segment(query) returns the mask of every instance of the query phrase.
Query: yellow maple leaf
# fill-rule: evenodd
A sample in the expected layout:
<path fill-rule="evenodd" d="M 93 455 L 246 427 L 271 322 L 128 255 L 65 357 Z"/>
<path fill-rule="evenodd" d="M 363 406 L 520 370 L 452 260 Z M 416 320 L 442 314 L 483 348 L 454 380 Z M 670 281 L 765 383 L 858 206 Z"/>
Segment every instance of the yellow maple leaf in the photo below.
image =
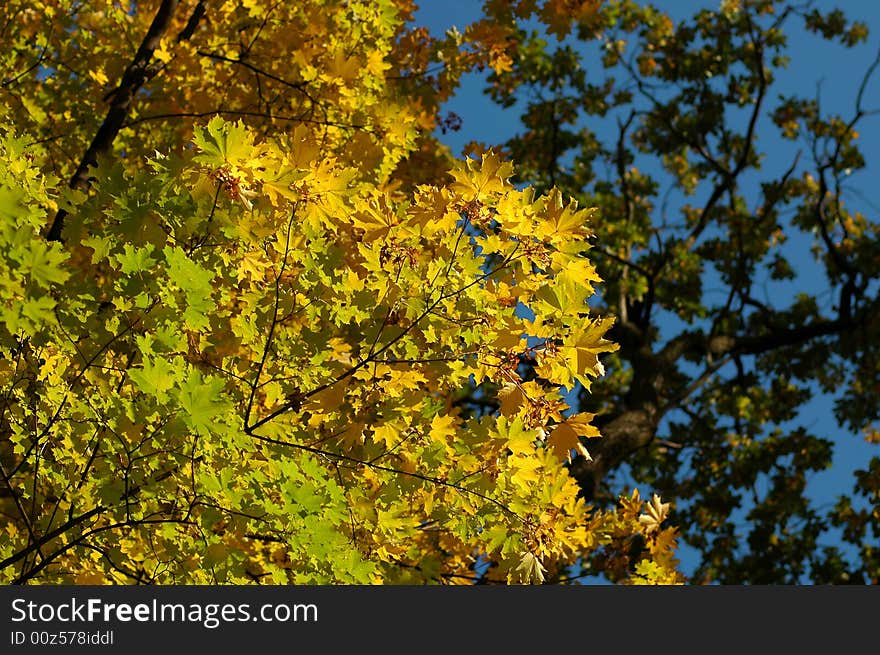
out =
<path fill-rule="evenodd" d="M 639 516 L 639 523 L 645 527 L 645 533 L 650 534 L 660 529 L 660 523 L 668 516 L 670 503 L 662 503 L 659 495 L 654 494 L 651 501 L 646 506 L 646 513 Z"/>
<path fill-rule="evenodd" d="M 341 381 L 331 384 L 320 392 L 310 398 L 307 407 L 310 411 L 320 410 L 326 413 L 335 411 L 339 409 L 343 401 L 350 378 L 347 378 Z"/>
<path fill-rule="evenodd" d="M 160 61 L 165 64 L 169 63 L 173 57 L 172 53 L 166 48 L 164 43 L 153 52 L 153 56 Z"/>
<path fill-rule="evenodd" d="M 354 422 L 347 426 L 345 430 L 339 435 L 339 443 L 345 450 L 349 450 L 364 443 L 364 437 L 363 432 L 366 424 L 359 422 Z"/>
<path fill-rule="evenodd" d="M 503 439 L 507 448 L 515 455 L 525 455 L 524 459 L 516 458 L 516 466 L 520 466 L 532 459 L 531 455 L 535 453 L 535 440 L 536 438 L 534 430 L 526 429 L 521 418 L 517 417 L 510 420 L 502 416 L 497 419 L 496 426 L 498 432 L 498 436 Z"/>
<path fill-rule="evenodd" d="M 586 227 L 589 219 L 595 213 L 596 208 L 579 209 L 576 199 L 569 199 L 568 203 L 564 202 L 562 194 L 558 189 L 554 188 L 548 196 L 538 199 L 546 217 L 540 224 L 540 234 L 552 242 L 569 240 L 573 237 L 585 237 L 590 235 L 591 231 Z"/>
<path fill-rule="evenodd" d="M 541 17 L 547 26 L 548 33 L 555 34 L 557 40 L 562 41 L 571 31 L 573 23 L 589 23 L 599 11 L 599 0 L 546 0 L 541 12 Z"/>
<path fill-rule="evenodd" d="M 535 555 L 530 552 L 526 552 L 522 554 L 519 564 L 515 570 L 519 575 L 520 581 L 527 584 L 535 582 L 539 584 L 544 582 L 545 578 L 546 569 Z"/>
<path fill-rule="evenodd" d="M 583 288 L 586 294 L 593 294 L 593 289 L 591 282 L 601 282 L 601 279 L 593 265 L 585 257 L 573 256 L 555 251 L 551 256 L 551 261 L 554 269 L 560 271 L 555 275 L 565 284 Z"/>
<path fill-rule="evenodd" d="M 355 80 L 361 68 L 360 62 L 354 57 L 347 57 L 343 51 L 337 51 L 334 58 L 330 61 L 328 69 L 331 77 L 341 78 L 344 82 L 349 83 Z"/>
<path fill-rule="evenodd" d="M 574 378 L 587 388 L 591 385 L 587 376 L 596 377 L 604 374 L 604 369 L 598 359 L 599 353 L 616 351 L 620 346 L 605 339 L 604 334 L 614 319 L 600 319 L 589 323 L 586 327 L 578 329 L 572 331 L 573 341 L 558 349 L 563 357 L 566 365 Z"/>
<path fill-rule="evenodd" d="M 388 235 L 392 228 L 400 224 L 401 220 L 391 208 L 392 204 L 387 195 L 360 205 L 360 211 L 351 215 L 353 225 L 364 232 L 360 240 L 369 242 Z"/>
<path fill-rule="evenodd" d="M 367 57 L 367 69 L 370 74 L 377 77 L 384 77 L 385 71 L 391 67 L 390 63 L 386 61 L 385 54 L 379 50 L 371 50 Z"/>
<path fill-rule="evenodd" d="M 429 435 L 432 440 L 443 445 L 448 447 L 457 430 L 457 417 L 450 415 L 437 415 L 432 419 Z"/>
<path fill-rule="evenodd" d="M 498 326 L 498 332 L 496 337 L 491 343 L 492 347 L 498 350 L 509 351 L 515 351 L 522 350 L 526 342 L 524 336 L 525 330 L 522 324 L 522 321 L 514 317 L 508 316 Z"/>
<path fill-rule="evenodd" d="M 511 416 L 517 414 L 525 402 L 525 398 L 518 384 L 509 383 L 502 386 L 497 393 L 497 397 L 500 402 L 500 411 L 503 416 Z"/>
<path fill-rule="evenodd" d="M 392 423 L 384 423 L 373 427 L 373 440 L 384 445 L 387 450 L 397 445 L 400 439 L 400 432 L 398 426 Z"/>
<path fill-rule="evenodd" d="M 261 254 L 254 251 L 249 251 L 243 255 L 237 265 L 238 274 L 243 278 L 249 278 L 253 280 L 259 280 L 263 278 L 265 271 L 269 266 L 265 259 Z"/>
<path fill-rule="evenodd" d="M 630 496 L 620 496 L 619 501 L 620 506 L 619 511 L 622 520 L 627 522 L 635 520 L 641 510 L 642 504 L 640 494 L 637 488 L 634 488 Z"/>
<path fill-rule="evenodd" d="M 109 81 L 109 78 L 103 70 L 89 70 L 88 73 L 89 77 L 102 86 L 106 85 Z"/>
<path fill-rule="evenodd" d="M 560 460 L 571 461 L 571 451 L 575 450 L 588 460 L 593 460 L 588 451 L 580 441 L 580 437 L 593 438 L 601 436 L 599 430 L 590 423 L 596 414 L 580 413 L 568 418 L 554 427 L 547 438 L 547 443 Z"/>
<path fill-rule="evenodd" d="M 533 488 L 535 483 L 539 481 L 541 476 L 542 465 L 541 461 L 534 456 L 534 452 L 527 454 L 523 454 L 512 456 L 509 460 L 512 469 L 511 482 L 523 490 L 529 490 Z M 525 447 L 532 448 L 530 441 Z"/>
<path fill-rule="evenodd" d="M 473 196 L 478 199 L 484 194 L 502 193 L 508 184 L 507 180 L 514 172 L 513 165 L 509 162 L 503 161 L 494 151 L 482 155 L 481 162 L 468 158 L 463 163 L 459 163 L 449 172 L 456 181 L 451 185 L 454 191 L 466 196 Z"/>
<path fill-rule="evenodd" d="M 654 538 L 648 541 L 648 548 L 652 555 L 657 559 L 671 559 L 675 551 L 677 544 L 676 538 L 677 532 L 675 528 L 668 528 L 658 531 Z"/>

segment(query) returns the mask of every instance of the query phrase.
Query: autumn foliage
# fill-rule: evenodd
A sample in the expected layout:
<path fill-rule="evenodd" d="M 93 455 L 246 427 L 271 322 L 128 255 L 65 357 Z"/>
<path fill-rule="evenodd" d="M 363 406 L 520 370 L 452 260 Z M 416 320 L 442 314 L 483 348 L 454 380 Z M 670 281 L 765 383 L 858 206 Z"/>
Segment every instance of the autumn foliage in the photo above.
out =
<path fill-rule="evenodd" d="M 0 535 L 0 574 L 7 583 L 378 583 L 563 582 L 580 558 L 599 556 L 613 580 L 676 583 L 675 530 L 664 524 L 669 505 L 628 492 L 614 508 L 600 510 L 586 503 L 567 467 L 601 438 L 591 415 L 569 407 L 567 393 L 604 375 L 598 356 L 618 347 L 604 336 L 614 320 L 591 315 L 587 302 L 601 282 L 589 258 L 592 227 L 603 218 L 554 190 L 542 193 L 510 184 L 514 167 L 495 152 L 456 161 L 432 137 L 441 103 L 469 67 L 510 68 L 507 22 L 536 13 L 562 31 L 592 3 L 496 3 L 495 18 L 437 40 L 410 23 L 413 7 L 405 0 L 276 3 L 256 0 L 218 2 L 9 1 L 0 5 L 0 291 Z M 461 395 L 490 400 L 484 412 L 462 411 Z"/>
<path fill-rule="evenodd" d="M 670 518 L 687 550 L 690 584 L 859 584 L 880 582 L 880 438 L 880 235 L 872 157 L 876 144 L 879 51 L 864 19 L 878 16 L 860 3 L 777 0 L 664 1 L 608 0 L 562 33 L 520 18 L 513 33 L 510 70 L 489 74 L 485 89 L 505 114 L 520 118 L 503 145 L 516 164 L 515 184 L 528 183 L 540 194 L 556 188 L 596 211 L 589 255 L 603 281 L 590 304 L 591 316 L 615 319 L 605 336 L 619 347 L 601 358 L 607 372 L 577 398 L 579 410 L 591 412 L 603 438 L 587 443 L 592 459 L 576 458 L 570 469 L 590 503 L 611 508 L 624 488 L 652 489 L 671 504 Z"/>

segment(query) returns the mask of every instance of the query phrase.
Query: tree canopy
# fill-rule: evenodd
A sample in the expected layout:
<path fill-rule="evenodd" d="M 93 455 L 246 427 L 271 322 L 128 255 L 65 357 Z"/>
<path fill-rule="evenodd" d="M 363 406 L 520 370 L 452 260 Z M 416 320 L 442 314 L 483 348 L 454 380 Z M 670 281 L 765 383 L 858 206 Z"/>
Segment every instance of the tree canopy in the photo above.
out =
<path fill-rule="evenodd" d="M 880 459 L 874 457 L 831 511 L 815 509 L 807 494 L 808 475 L 831 463 L 831 441 L 791 422 L 814 393 L 840 391 L 839 424 L 878 441 L 878 224 L 845 204 L 845 176 L 865 166 L 855 130 L 871 111 L 861 100 L 874 66 L 854 90 L 852 116 L 827 116 L 819 98 L 773 96 L 774 71 L 785 66 L 786 31 L 796 24 L 850 48 L 865 40 L 867 28 L 838 12 L 773 0 L 726 1 L 679 24 L 646 3 L 622 1 L 487 0 L 477 22 L 439 36 L 418 25 L 411 0 L 147 0 L 11 0 L 0 6 L 0 475 L 0 575 L 6 583 L 370 583 L 566 583 L 597 574 L 624 583 L 682 583 L 675 547 L 682 539 L 702 555 L 694 582 L 867 582 L 880 578 Z M 484 70 L 492 99 L 523 116 L 523 131 L 502 147 L 473 144 L 460 159 L 438 140 L 437 131 L 458 128 L 458 119 L 441 111 L 464 73 Z M 836 297 L 831 307 L 807 289 L 790 304 L 768 302 L 755 291 L 762 280 L 793 279 L 791 243 L 807 243 Z M 761 134 L 770 129 L 801 148 L 781 170 L 762 170 Z M 590 121 L 616 120 L 614 138 L 605 141 Z M 733 516 L 747 505 L 746 535 Z M 707 273 L 724 296 L 706 290 Z M 835 529 L 841 545 L 823 545 Z"/>
<path fill-rule="evenodd" d="M 612 321 L 592 314 L 586 302 L 599 279 L 588 254 L 593 211 L 554 191 L 544 194 L 512 185 L 513 166 L 492 153 L 457 162 L 432 137 L 440 104 L 470 65 L 504 66 L 493 20 L 437 40 L 409 22 L 413 6 L 405 0 L 342 2 L 48 0 L 4 3 L 0 9 L 2 116 L 0 123 L 0 287 L 2 530 L 0 570 L 7 583 L 289 583 L 538 582 L 564 579 L 583 556 L 603 550 L 632 562 L 631 582 L 675 582 L 675 530 L 665 524 L 669 504 L 629 491 L 611 510 L 589 506 L 565 465 L 574 456 L 588 456 L 594 416 L 566 404 L 565 391 L 590 385 L 603 371 L 598 357 L 617 348 L 604 337 Z M 463 396 L 501 403 L 500 412 L 463 412 Z M 649 547 L 633 559 L 628 544 L 636 537 Z M 521 378 L 524 361 L 541 377 Z"/>
<path fill-rule="evenodd" d="M 863 462 L 831 508 L 819 506 L 810 495 L 810 476 L 833 466 L 834 441 L 860 438 L 880 444 L 880 365 L 876 339 L 880 325 L 880 225 L 858 193 L 866 163 L 858 133 L 880 108 L 868 105 L 866 92 L 880 60 L 880 54 L 866 50 L 867 25 L 824 3 L 763 0 L 726 0 L 677 21 L 648 2 L 606 2 L 568 31 L 554 32 L 521 20 L 510 44 L 511 69 L 491 76 L 487 90 L 497 103 L 521 114 L 522 130 L 505 145 L 518 167 L 516 180 L 529 182 L 540 193 L 555 187 L 596 211 L 590 256 L 603 280 L 593 311 L 616 321 L 606 336 L 620 347 L 602 358 L 607 373 L 581 395 L 579 408 L 594 413 L 603 438 L 571 467 L 587 498 L 599 505 L 611 502 L 622 484 L 654 489 L 673 504 L 671 519 L 699 560 L 692 582 L 751 583 L 877 583 L 880 578 L 880 457 Z M 852 80 L 847 113 L 830 112 L 818 78 L 795 94 L 781 91 L 778 81 L 793 62 L 787 43 L 796 30 L 843 48 L 862 48 L 864 65 L 840 74 Z M 808 404 L 816 397 L 831 397 L 839 433 L 816 433 Z"/>

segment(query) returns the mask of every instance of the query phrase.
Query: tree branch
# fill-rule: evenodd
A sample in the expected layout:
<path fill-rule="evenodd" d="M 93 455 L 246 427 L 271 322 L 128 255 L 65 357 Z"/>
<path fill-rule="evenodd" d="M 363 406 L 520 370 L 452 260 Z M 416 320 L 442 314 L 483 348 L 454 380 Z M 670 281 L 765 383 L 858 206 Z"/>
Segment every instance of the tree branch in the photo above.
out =
<path fill-rule="evenodd" d="M 117 88 L 109 96 L 111 104 L 102 123 L 76 169 L 68 184 L 70 189 L 81 189 L 90 187 L 89 168 L 97 165 L 97 160 L 99 156 L 110 151 L 114 141 L 124 123 L 136 94 L 150 78 L 160 70 L 149 66 L 153 54 L 172 22 L 180 0 L 163 0 L 149 28 L 132 61 L 126 69 Z M 205 5 L 200 1 L 194 10 L 183 30 L 177 36 L 178 42 L 191 38 L 205 12 Z M 61 242 L 64 223 L 68 212 L 62 207 L 56 214 L 46 234 L 46 240 Z"/>

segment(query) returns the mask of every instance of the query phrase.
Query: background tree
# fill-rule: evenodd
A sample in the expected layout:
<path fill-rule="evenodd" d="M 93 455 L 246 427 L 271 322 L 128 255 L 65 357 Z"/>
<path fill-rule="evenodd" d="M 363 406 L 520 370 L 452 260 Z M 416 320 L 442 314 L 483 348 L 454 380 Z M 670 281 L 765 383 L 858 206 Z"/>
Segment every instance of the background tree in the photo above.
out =
<path fill-rule="evenodd" d="M 0 4 L 0 514 L 0 575 L 5 582 L 164 583 L 536 582 L 566 579 L 570 565 L 598 551 L 631 582 L 677 582 L 674 529 L 665 526 L 669 504 L 628 491 L 613 509 L 588 506 L 564 464 L 598 436 L 589 413 L 571 411 L 560 392 L 602 375 L 598 355 L 617 347 L 603 337 L 610 323 L 590 314 L 587 302 L 599 277 L 588 259 L 591 213 L 554 191 L 542 196 L 509 183 L 514 168 L 494 154 L 454 163 L 431 136 L 439 105 L 469 66 L 510 67 L 506 40 L 514 18 L 481 20 L 466 32 L 436 40 L 407 24 L 413 7 L 404 0 L 275 2 L 252 0 L 225 1 L 13 0 Z M 560 24 L 573 20 L 558 3 L 519 3 L 516 14 L 524 19 L 536 11 Z M 462 412 L 462 389 L 473 386 L 498 412 Z M 522 380 L 526 368 L 541 377 Z"/>
<path fill-rule="evenodd" d="M 517 178 L 543 192 L 556 187 L 585 205 L 598 207 L 591 254 L 604 281 L 597 311 L 616 320 L 608 335 L 621 348 L 602 357 L 607 374 L 580 395 L 581 409 L 595 413 L 603 438 L 590 448 L 592 460 L 577 458 L 570 467 L 586 498 L 603 506 L 626 484 L 647 485 L 673 501 L 673 521 L 701 558 L 694 580 L 728 583 L 873 582 L 880 580 L 880 457 L 865 464 L 831 510 L 817 508 L 808 496 L 809 475 L 832 465 L 832 435 L 811 433 L 803 406 L 818 395 L 835 393 L 834 414 L 841 429 L 877 443 L 880 391 L 878 272 L 880 223 L 853 209 L 847 177 L 865 166 L 856 130 L 877 108 L 865 105 L 865 92 L 880 61 L 869 54 L 853 83 L 851 112 L 831 115 L 813 86 L 799 95 L 780 95 L 773 82 L 787 63 L 787 33 L 802 28 L 849 49 L 866 40 L 867 26 L 822 3 L 763 0 L 728 1 L 678 22 L 646 2 L 620 1 L 576 4 L 583 12 L 574 31 L 522 20 L 508 44 L 511 69 L 489 76 L 492 99 L 522 113 L 522 130 L 505 145 L 518 165 Z M 767 145 L 782 140 L 790 145 L 787 161 L 766 166 Z M 802 286 L 793 299 L 765 290 L 786 279 Z M 585 573 L 608 565 L 600 555 L 585 564 Z M 796 267 L 810 260 L 809 276 Z"/>

